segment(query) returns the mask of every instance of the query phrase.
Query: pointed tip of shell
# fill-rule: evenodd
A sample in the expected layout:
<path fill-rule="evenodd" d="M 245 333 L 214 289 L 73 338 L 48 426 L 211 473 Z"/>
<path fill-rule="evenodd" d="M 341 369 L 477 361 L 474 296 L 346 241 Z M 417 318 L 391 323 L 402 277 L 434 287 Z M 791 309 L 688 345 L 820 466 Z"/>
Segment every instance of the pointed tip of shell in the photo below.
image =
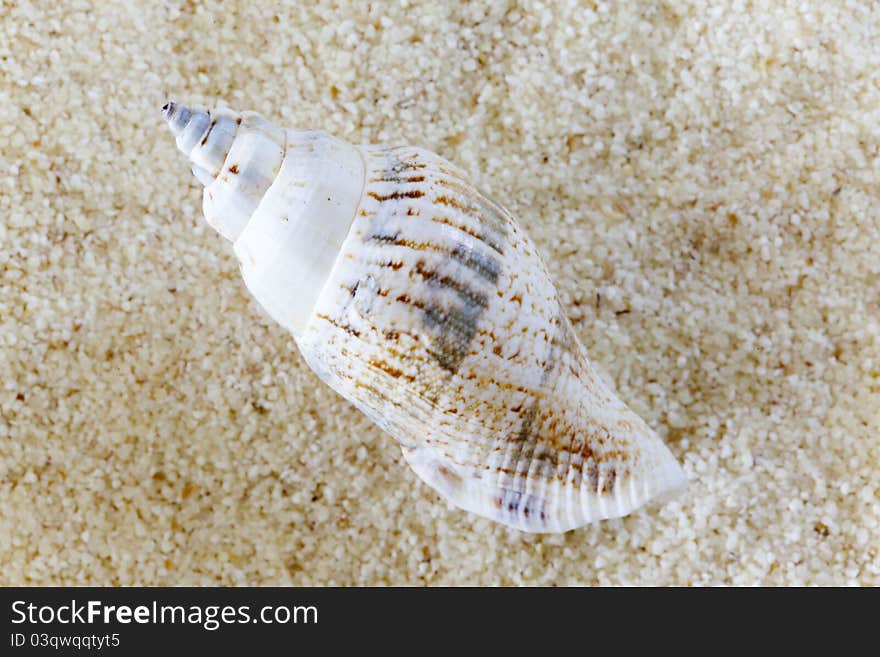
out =
<path fill-rule="evenodd" d="M 223 117 L 223 113 L 213 112 L 199 106 L 193 107 L 169 101 L 162 108 L 163 117 L 169 127 L 178 147 L 191 161 L 193 173 L 203 185 L 207 186 L 212 182 L 219 170 L 235 136 L 237 125 L 227 117 Z"/>
<path fill-rule="evenodd" d="M 179 104 L 169 100 L 162 108 L 163 117 L 175 138 L 183 131 L 192 116 L 193 112 L 185 105 Z"/>

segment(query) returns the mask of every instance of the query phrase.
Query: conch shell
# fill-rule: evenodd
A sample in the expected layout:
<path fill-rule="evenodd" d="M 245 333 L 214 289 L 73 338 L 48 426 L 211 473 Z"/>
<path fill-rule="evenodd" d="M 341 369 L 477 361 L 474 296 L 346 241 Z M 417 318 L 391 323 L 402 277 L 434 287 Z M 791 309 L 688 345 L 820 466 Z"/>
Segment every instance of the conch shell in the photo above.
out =
<path fill-rule="evenodd" d="M 281 129 L 255 113 L 196 109 L 169 102 L 163 115 L 204 188 L 204 215 L 209 224 L 233 244 L 246 285 L 271 317 L 291 332 L 305 360 L 318 376 L 398 441 L 409 464 L 421 479 L 458 507 L 524 531 L 560 533 L 600 519 L 623 516 L 656 497 L 681 489 L 686 480 L 683 470 L 659 437 L 600 380 L 565 314 L 546 267 L 518 222 L 507 210 L 478 191 L 463 171 L 436 154 L 414 147 L 353 146 L 322 131 Z"/>

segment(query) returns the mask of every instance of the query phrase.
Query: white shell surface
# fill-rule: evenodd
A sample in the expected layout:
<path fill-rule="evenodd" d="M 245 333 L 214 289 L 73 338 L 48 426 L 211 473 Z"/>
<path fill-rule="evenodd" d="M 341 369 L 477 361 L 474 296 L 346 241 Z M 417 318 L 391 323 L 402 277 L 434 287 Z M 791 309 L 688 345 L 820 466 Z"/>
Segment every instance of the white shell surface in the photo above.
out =
<path fill-rule="evenodd" d="M 313 310 L 352 224 L 363 188 L 364 166 L 359 152 L 352 146 L 323 132 L 288 130 L 285 153 L 277 175 L 235 243 L 235 252 L 241 263 L 241 271 L 247 286 L 271 317 L 298 337 Z"/>
<path fill-rule="evenodd" d="M 222 235 L 232 241 L 236 240 L 251 218 L 269 187 L 275 183 L 285 156 L 286 144 L 285 132 L 256 113 L 246 111 L 239 116 L 241 120 L 222 167 L 216 174 L 216 178 L 204 189 L 203 209 L 206 221 Z M 209 149 L 213 138 L 213 129 L 203 137 L 202 150 Z"/>

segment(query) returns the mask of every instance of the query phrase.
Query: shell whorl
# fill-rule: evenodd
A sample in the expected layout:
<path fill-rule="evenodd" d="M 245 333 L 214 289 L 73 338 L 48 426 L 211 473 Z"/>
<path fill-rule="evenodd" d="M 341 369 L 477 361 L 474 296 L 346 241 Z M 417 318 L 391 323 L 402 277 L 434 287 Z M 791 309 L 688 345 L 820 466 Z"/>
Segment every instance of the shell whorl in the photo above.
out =
<path fill-rule="evenodd" d="M 351 232 L 298 345 L 312 369 L 402 444 L 406 460 L 421 478 L 457 506 L 525 531 L 565 531 L 599 519 L 624 515 L 652 499 L 684 485 L 684 472 L 658 437 L 601 382 L 564 313 L 546 267 L 516 220 L 502 207 L 480 193 L 456 166 L 423 149 L 366 147 L 366 184 Z"/>
<path fill-rule="evenodd" d="M 209 112 L 171 104 L 164 109 L 170 128 L 204 186 L 207 221 L 234 244 L 246 285 L 269 314 L 291 332 L 307 363 L 321 378 L 400 442 L 405 458 L 419 477 L 457 506 L 527 532 L 565 531 L 597 520 L 625 515 L 647 502 L 682 488 L 686 481 L 683 470 L 657 435 L 600 380 L 564 312 L 545 264 L 513 215 L 474 188 L 465 173 L 439 156 L 419 148 L 356 147 L 320 131 L 281 130 L 255 113 Z"/>
<path fill-rule="evenodd" d="M 201 108 L 192 108 L 169 101 L 163 108 L 163 116 L 176 140 L 178 148 L 191 160 L 193 173 L 203 185 L 208 186 L 218 175 L 236 135 L 239 123 L 236 117 Z"/>
<path fill-rule="evenodd" d="M 205 185 L 203 207 L 206 221 L 234 244 L 246 285 L 270 316 L 297 336 L 301 332 L 328 277 L 353 220 L 363 187 L 363 161 L 356 148 L 321 131 L 280 129 L 257 113 L 195 109 L 169 102 L 162 110 L 180 150 L 190 158 L 195 176 Z"/>

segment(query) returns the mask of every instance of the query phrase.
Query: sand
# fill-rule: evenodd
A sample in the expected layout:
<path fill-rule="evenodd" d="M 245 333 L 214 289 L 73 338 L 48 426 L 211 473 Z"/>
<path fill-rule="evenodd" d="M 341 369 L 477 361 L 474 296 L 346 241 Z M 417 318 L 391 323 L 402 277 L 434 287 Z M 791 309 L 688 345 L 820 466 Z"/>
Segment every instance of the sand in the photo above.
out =
<path fill-rule="evenodd" d="M 569 2 L 415 3 L 240 3 L 2 2 L 0 29 L 0 584 L 154 584 L 797 585 L 880 584 L 880 5 L 814 0 L 627 3 Z M 394 442 L 310 373 L 289 335 L 269 320 L 243 287 L 231 247 L 201 220 L 201 190 L 163 125 L 160 109 L 167 99 L 256 110 L 283 126 L 322 128 L 352 142 L 410 143 L 435 150 L 469 171 L 479 185 L 518 216 L 548 262 L 580 338 L 620 395 L 660 433 L 687 470 L 691 484 L 674 502 L 562 535 L 526 535 L 451 508 L 410 472 Z"/>

